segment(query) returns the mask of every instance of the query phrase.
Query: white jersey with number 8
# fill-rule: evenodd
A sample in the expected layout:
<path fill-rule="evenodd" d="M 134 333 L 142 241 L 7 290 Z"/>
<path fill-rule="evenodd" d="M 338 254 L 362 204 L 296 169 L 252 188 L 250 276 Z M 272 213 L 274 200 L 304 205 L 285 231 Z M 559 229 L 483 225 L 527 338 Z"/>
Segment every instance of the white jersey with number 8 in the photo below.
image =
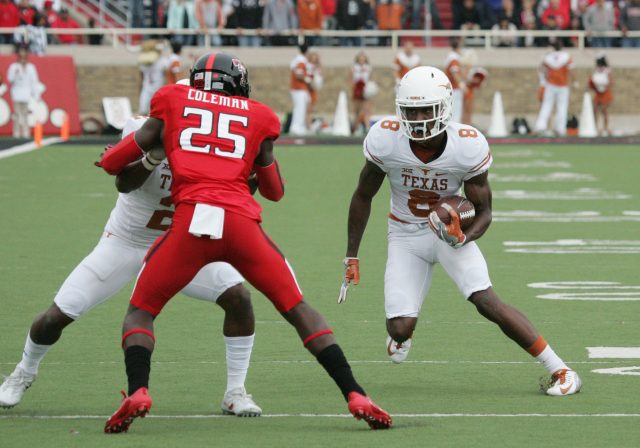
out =
<path fill-rule="evenodd" d="M 492 158 L 486 138 L 476 129 L 470 126 L 451 122 L 446 129 L 447 141 L 444 151 L 437 159 L 425 164 L 414 155 L 411 149 L 409 140 L 400 130 L 400 123 L 394 115 L 383 118 L 373 125 L 364 142 L 364 154 L 367 160 L 375 164 L 387 174 L 391 190 L 391 213 L 400 220 L 410 223 L 425 223 L 430 212 L 429 207 L 437 202 L 440 197 L 458 194 L 462 186 L 463 182 L 488 170 L 492 162 Z"/>

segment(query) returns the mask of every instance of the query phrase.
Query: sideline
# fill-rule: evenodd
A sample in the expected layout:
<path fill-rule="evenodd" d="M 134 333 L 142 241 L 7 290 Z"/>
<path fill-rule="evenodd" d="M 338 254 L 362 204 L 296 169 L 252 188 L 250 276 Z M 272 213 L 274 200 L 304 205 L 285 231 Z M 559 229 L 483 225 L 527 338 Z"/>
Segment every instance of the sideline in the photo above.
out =
<path fill-rule="evenodd" d="M 62 142 L 62 138 L 58 137 L 43 138 L 41 147 L 38 147 L 34 142 L 30 142 L 15 146 L 5 150 L 0 150 L 0 159 L 6 158 L 44 148 L 45 147 L 57 143 Z"/>

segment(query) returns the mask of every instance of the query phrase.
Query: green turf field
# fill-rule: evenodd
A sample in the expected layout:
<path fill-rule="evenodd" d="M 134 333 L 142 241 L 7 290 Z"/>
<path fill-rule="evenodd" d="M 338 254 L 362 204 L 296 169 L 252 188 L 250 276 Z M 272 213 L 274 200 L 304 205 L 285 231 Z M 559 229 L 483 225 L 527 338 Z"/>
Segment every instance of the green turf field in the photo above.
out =
<path fill-rule="evenodd" d="M 256 341 L 247 386 L 266 415 L 255 420 L 222 416 L 219 406 L 226 382 L 220 308 L 177 296 L 156 321 L 157 343 L 150 381 L 155 404 L 148 419 L 135 421 L 128 435 L 103 435 L 104 419 L 115 410 L 126 381 L 120 348 L 120 328 L 131 287 L 68 328 L 41 366 L 40 375 L 17 408 L 0 411 L 0 447 L 134 446 L 145 447 L 256 446 L 303 447 L 514 447 L 518 446 L 640 447 L 640 367 L 603 374 L 593 370 L 640 366 L 640 359 L 590 358 L 587 347 L 640 347 L 640 202 L 637 191 L 640 148 L 631 146 L 495 146 L 492 171 L 495 221 L 479 243 L 488 261 L 495 288 L 502 298 L 525 312 L 560 355 L 583 376 L 583 393 L 567 398 L 546 397 L 538 391 L 538 379 L 547 372 L 465 302 L 442 270 L 438 268 L 419 322 L 409 360 L 401 366 L 390 363 L 386 355 L 382 290 L 386 251 L 386 217 L 389 194 L 385 185 L 376 200 L 361 251 L 362 284 L 351 291 L 347 304 L 336 305 L 345 247 L 347 207 L 364 159 L 358 147 L 284 147 L 277 150 L 288 191 L 280 204 L 265 204 L 264 226 L 289 259 L 308 300 L 328 318 L 360 382 L 376 401 L 394 415 L 395 428 L 377 433 L 350 418 L 339 391 L 264 297 L 252 290 L 257 323 Z M 117 196 L 112 179 L 91 165 L 102 149 L 96 146 L 57 146 L 0 160 L 0 329 L 0 373 L 9 374 L 20 357 L 27 330 L 34 316 L 47 307 L 67 274 L 94 247 Z M 616 282 L 609 284 L 556 284 L 541 290 L 527 285 L 551 282 Z M 539 295 L 569 298 L 602 298 L 627 300 L 547 300 Z"/>

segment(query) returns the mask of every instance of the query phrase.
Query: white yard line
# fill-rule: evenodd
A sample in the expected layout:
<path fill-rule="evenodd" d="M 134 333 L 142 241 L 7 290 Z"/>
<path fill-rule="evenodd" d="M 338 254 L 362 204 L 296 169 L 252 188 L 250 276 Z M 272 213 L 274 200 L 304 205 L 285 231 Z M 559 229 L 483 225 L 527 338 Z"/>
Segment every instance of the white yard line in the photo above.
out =
<path fill-rule="evenodd" d="M 530 418 L 534 417 L 555 418 L 583 418 L 587 417 L 594 418 L 639 418 L 640 414 L 636 413 L 603 413 L 583 414 L 579 413 L 573 414 L 541 413 L 421 413 L 412 413 L 398 414 L 394 413 L 393 418 Z M 5 419 L 59 420 L 106 419 L 110 417 L 107 415 L 19 415 L 1 414 L 0 420 Z M 349 414 L 309 414 L 302 413 L 298 414 L 264 414 L 259 418 L 354 418 Z M 151 414 L 144 417 L 148 419 L 178 419 L 191 420 L 208 419 L 229 418 L 231 417 L 219 414 L 203 415 L 155 415 Z"/>
<path fill-rule="evenodd" d="M 445 360 L 406 360 L 402 364 L 432 364 L 436 365 L 445 364 L 468 364 L 491 365 L 502 364 L 537 365 L 540 363 L 536 360 L 528 361 L 482 361 L 460 360 L 455 361 Z M 114 360 L 112 361 L 69 362 L 43 362 L 41 366 L 66 366 L 89 365 L 120 365 L 124 363 L 120 360 Z M 210 360 L 201 361 L 183 360 L 177 361 L 152 361 L 152 365 L 209 364 L 217 365 L 215 364 L 225 365 L 226 361 L 222 360 L 218 361 Z M 317 365 L 317 360 L 258 360 L 250 362 L 252 365 L 263 364 L 304 364 Z M 596 361 L 589 360 L 585 361 L 567 361 L 567 364 L 586 364 L 590 365 L 605 364 L 620 364 L 621 360 L 611 361 Z M 385 359 L 383 360 L 349 360 L 349 364 L 389 364 L 391 360 Z M 0 366 L 4 365 L 15 366 L 17 361 L 11 362 L 0 362 Z"/>
<path fill-rule="evenodd" d="M 44 148 L 44 147 L 52 144 L 57 143 L 62 141 L 62 139 L 58 137 L 53 137 L 49 138 L 42 139 L 42 145 L 40 148 L 33 142 L 26 143 L 4 150 L 0 150 L 0 159 L 6 158 Z"/>

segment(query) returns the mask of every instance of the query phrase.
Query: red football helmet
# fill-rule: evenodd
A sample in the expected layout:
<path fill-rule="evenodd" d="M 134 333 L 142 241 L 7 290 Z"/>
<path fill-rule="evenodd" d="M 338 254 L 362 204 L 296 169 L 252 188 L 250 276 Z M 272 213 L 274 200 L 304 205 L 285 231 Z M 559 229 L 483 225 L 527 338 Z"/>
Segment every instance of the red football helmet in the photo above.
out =
<path fill-rule="evenodd" d="M 195 63 L 190 72 L 190 86 L 199 90 L 222 93 L 233 96 L 240 96 L 248 98 L 251 90 L 248 79 L 248 72 L 241 60 L 230 54 L 221 52 L 213 52 L 201 56 Z"/>

